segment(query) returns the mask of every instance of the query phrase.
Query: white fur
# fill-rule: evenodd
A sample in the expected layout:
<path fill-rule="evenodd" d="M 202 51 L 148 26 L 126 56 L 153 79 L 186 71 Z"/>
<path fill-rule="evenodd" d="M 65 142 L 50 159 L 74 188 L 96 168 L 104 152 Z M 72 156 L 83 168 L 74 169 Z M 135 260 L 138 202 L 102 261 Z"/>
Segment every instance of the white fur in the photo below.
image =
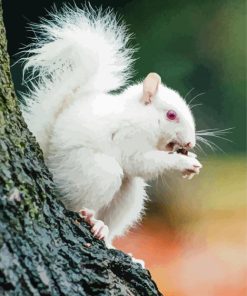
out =
<path fill-rule="evenodd" d="M 185 170 L 200 164 L 196 159 L 175 153 L 171 154 L 163 149 L 157 148 L 160 141 L 166 144 L 172 140 L 178 141 L 181 145 L 190 142 L 195 146 L 195 130 L 194 121 L 189 108 L 179 94 L 162 84 L 159 88 L 153 102 L 145 106 L 142 101 L 142 83 L 135 84 L 117 95 L 108 94 L 108 90 L 114 90 L 123 85 L 131 74 L 129 70 L 132 50 L 126 48 L 128 37 L 123 26 L 118 26 L 115 18 L 112 13 L 76 10 L 64 11 L 64 15 L 53 15 L 53 20 L 41 26 L 44 39 L 38 39 L 37 45 L 28 52 L 34 54 L 27 59 L 26 67 L 31 67 L 39 77 L 39 83 L 34 85 L 29 96 L 35 99 L 29 106 L 30 112 L 26 116 L 30 130 L 34 133 L 44 152 L 46 162 L 61 193 L 61 198 L 67 208 L 78 212 L 82 207 L 93 209 L 96 213 L 96 217 L 103 220 L 109 227 L 109 243 L 116 235 L 120 235 L 141 217 L 146 197 L 144 180 L 152 179 L 170 169 Z M 172 108 L 179 114 L 179 123 L 166 120 L 166 112 Z"/>

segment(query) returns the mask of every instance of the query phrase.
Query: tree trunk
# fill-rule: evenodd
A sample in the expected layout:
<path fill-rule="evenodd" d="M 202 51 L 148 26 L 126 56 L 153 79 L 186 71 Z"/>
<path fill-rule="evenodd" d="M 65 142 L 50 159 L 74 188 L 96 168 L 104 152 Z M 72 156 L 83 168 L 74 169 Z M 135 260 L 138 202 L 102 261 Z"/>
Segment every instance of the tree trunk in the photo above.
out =
<path fill-rule="evenodd" d="M 141 268 L 139 264 L 134 264 L 128 255 L 116 250 L 108 250 L 104 243 L 92 237 L 87 225 L 74 213 L 67 211 L 57 199 L 51 175 L 44 163 L 42 153 L 35 139 L 27 128 L 17 104 L 10 73 L 6 42 L 5 31 L 2 18 L 2 4 L 0 0 L 0 148 L 0 295 L 118 295 L 161 295 L 147 270 Z"/>

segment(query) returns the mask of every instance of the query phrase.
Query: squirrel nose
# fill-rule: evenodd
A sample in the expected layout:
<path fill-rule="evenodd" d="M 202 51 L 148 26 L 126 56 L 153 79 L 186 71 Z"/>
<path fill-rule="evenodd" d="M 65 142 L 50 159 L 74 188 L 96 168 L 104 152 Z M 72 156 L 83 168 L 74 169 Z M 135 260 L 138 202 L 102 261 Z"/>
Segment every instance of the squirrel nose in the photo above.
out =
<path fill-rule="evenodd" d="M 185 144 L 185 148 L 191 149 L 193 145 L 192 144 L 191 142 L 187 142 L 189 143 Z"/>

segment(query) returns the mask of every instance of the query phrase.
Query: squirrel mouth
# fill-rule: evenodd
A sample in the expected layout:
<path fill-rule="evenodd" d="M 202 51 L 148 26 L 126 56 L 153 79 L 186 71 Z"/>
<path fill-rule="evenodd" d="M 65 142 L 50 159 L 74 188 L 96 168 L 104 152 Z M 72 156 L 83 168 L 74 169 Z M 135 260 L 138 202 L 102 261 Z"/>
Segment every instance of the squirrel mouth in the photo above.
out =
<path fill-rule="evenodd" d="M 188 149 L 187 149 L 177 142 L 176 141 L 173 141 L 169 142 L 166 146 L 166 150 L 172 152 L 170 153 L 176 152 L 184 155 L 188 155 Z"/>
<path fill-rule="evenodd" d="M 176 146 L 179 146 L 177 142 L 173 141 L 171 142 L 170 142 L 166 145 L 166 149 L 169 151 L 175 151 Z"/>

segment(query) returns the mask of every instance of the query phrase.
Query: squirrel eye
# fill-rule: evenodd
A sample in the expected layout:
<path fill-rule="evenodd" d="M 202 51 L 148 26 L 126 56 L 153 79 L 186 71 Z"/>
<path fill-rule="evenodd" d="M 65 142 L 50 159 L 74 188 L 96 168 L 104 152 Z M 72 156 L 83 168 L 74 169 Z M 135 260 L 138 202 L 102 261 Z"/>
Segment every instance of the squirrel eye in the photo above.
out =
<path fill-rule="evenodd" d="M 169 120 L 175 120 L 177 117 L 177 113 L 173 110 L 169 110 L 166 115 Z"/>

